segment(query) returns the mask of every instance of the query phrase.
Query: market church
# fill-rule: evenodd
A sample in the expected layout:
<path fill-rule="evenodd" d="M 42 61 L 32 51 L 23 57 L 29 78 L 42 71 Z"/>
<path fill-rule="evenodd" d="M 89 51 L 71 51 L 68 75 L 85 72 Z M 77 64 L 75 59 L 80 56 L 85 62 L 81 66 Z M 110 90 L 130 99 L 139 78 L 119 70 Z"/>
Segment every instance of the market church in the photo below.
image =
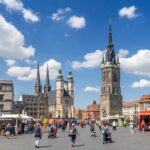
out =
<path fill-rule="evenodd" d="M 73 77 L 71 72 L 69 72 L 67 79 L 67 81 L 64 81 L 64 80 L 61 70 L 59 70 L 58 75 L 56 81 L 56 89 L 54 90 L 53 91 L 50 84 L 49 73 L 49 69 L 47 64 L 46 79 L 44 87 L 44 92 L 42 92 L 42 87 L 40 79 L 40 74 L 39 65 L 38 63 L 37 72 L 37 76 L 35 86 L 35 93 L 32 95 L 28 95 L 22 94 L 22 100 L 24 108 L 24 113 L 25 111 L 28 115 L 40 118 L 43 117 L 62 118 L 74 118 L 74 82 Z M 66 83 L 66 87 L 65 85 Z"/>

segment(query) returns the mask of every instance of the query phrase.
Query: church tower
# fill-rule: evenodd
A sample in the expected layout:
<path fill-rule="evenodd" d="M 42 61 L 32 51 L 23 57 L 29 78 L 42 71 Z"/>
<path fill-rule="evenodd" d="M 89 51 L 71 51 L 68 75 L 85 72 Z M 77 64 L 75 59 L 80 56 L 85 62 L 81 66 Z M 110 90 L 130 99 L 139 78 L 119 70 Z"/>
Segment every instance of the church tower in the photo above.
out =
<path fill-rule="evenodd" d="M 39 63 L 38 61 L 37 68 L 37 76 L 35 86 L 35 93 L 38 94 L 42 92 L 42 88 L 40 80 L 40 76 L 39 67 Z"/>
<path fill-rule="evenodd" d="M 58 105 L 62 104 L 62 100 L 64 93 L 64 81 L 63 76 L 61 71 L 60 69 L 56 80 L 56 98 L 57 98 L 56 102 Z"/>
<path fill-rule="evenodd" d="M 72 72 L 69 72 L 67 79 L 67 90 L 71 98 L 74 99 L 74 80 L 73 79 Z"/>
<path fill-rule="evenodd" d="M 101 117 L 104 117 L 110 115 L 121 115 L 122 113 L 122 98 L 120 86 L 120 67 L 119 58 L 117 57 L 116 56 L 114 49 L 113 41 L 112 38 L 112 34 L 111 23 L 110 21 L 109 28 L 109 37 L 108 41 L 107 50 L 105 56 L 106 57 L 103 57 L 101 64 L 102 81 L 102 85 L 101 92 L 102 94 L 100 98 L 101 100 L 100 104 L 101 110 Z"/>
<path fill-rule="evenodd" d="M 44 93 L 49 93 L 47 92 L 51 91 L 51 89 L 49 77 L 49 73 L 48 64 L 47 65 L 46 78 L 46 80 L 44 88 Z"/>

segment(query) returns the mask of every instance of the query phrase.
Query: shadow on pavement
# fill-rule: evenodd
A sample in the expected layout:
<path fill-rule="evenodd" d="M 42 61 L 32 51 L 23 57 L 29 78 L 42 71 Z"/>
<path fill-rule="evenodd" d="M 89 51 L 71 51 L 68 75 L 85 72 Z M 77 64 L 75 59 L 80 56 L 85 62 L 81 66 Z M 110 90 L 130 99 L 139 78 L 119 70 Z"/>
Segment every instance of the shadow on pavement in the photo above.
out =
<path fill-rule="evenodd" d="M 74 147 L 78 147 L 85 146 L 85 144 L 82 144 L 78 145 L 74 145 Z"/>
<path fill-rule="evenodd" d="M 47 145 L 45 146 L 41 146 L 38 148 L 44 148 L 51 147 L 51 145 Z"/>

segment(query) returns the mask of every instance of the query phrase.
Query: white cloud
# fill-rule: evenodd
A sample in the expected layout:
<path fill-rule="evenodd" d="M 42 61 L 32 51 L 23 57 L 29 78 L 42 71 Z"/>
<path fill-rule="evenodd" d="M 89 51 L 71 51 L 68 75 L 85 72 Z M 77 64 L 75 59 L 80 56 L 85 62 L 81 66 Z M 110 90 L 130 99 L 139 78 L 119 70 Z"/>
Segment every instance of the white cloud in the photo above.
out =
<path fill-rule="evenodd" d="M 139 88 L 150 87 L 150 81 L 143 79 L 139 80 L 141 81 L 135 82 L 130 86 L 133 88 Z"/>
<path fill-rule="evenodd" d="M 62 8 L 58 9 L 56 13 L 54 13 L 51 15 L 51 19 L 54 21 L 61 21 L 65 18 L 65 14 L 69 12 L 72 12 L 72 9 L 69 7 L 65 7 L 67 8 Z"/>
<path fill-rule="evenodd" d="M 25 80 L 23 81 L 30 80 L 35 80 L 36 78 L 37 68 L 25 67 L 15 66 L 13 66 L 9 68 L 7 72 L 8 75 L 13 77 L 17 77 L 18 80 Z M 46 74 L 47 64 L 48 64 L 50 76 L 50 79 L 56 79 L 57 74 L 58 76 L 58 71 L 61 67 L 61 64 L 55 60 L 53 59 L 49 59 L 49 60 L 44 63 L 44 64 L 40 66 L 40 76 L 42 80 L 45 80 Z"/>
<path fill-rule="evenodd" d="M 8 60 L 5 60 L 7 66 L 12 66 L 16 64 L 16 61 L 11 59 L 6 59 Z"/>
<path fill-rule="evenodd" d="M 78 29 L 81 29 L 85 27 L 86 26 L 86 22 L 84 17 L 82 16 L 80 17 L 76 16 L 72 16 L 68 19 L 67 23 L 70 27 Z"/>
<path fill-rule="evenodd" d="M 24 7 L 22 2 L 19 0 L 0 0 L 0 3 L 4 4 L 5 6 L 6 4 L 7 9 L 10 10 L 17 11 L 21 11 L 23 8 Z"/>
<path fill-rule="evenodd" d="M 32 64 L 37 64 L 37 61 L 36 60 L 26 59 L 22 61 L 24 61 L 24 62 L 31 65 Z"/>
<path fill-rule="evenodd" d="M 21 0 L 0 0 L 0 3 L 6 5 L 7 9 L 10 11 L 17 11 L 22 13 L 25 20 L 28 21 L 35 22 L 39 21 L 39 18 L 35 13 L 28 9 L 24 8 L 24 6 Z"/>
<path fill-rule="evenodd" d="M 127 56 L 129 53 L 129 51 L 124 49 L 120 49 L 118 54 L 120 58 L 121 69 L 125 72 L 137 75 L 140 75 L 150 77 L 150 50 L 148 49 L 142 49 L 138 50 L 135 54 L 128 57 Z M 84 56 L 84 60 L 82 61 L 72 61 L 71 66 L 72 64 L 72 68 L 77 70 L 78 69 L 87 68 L 85 69 L 91 68 L 100 67 L 100 64 L 102 60 L 103 54 L 104 56 L 105 51 L 97 50 L 96 51 L 92 53 L 88 53 Z"/>
<path fill-rule="evenodd" d="M 120 58 L 121 67 L 123 71 L 134 74 L 138 75 L 142 75 L 145 76 L 150 77 L 150 51 L 149 49 L 140 49 L 142 50 L 138 50 L 137 53 L 129 57 L 125 58 Z"/>
<path fill-rule="evenodd" d="M 39 21 L 39 17 L 34 13 L 30 10 L 26 9 L 23 9 L 22 14 L 23 12 L 24 19 L 27 21 L 38 22 Z"/>
<path fill-rule="evenodd" d="M 122 17 L 127 17 L 128 19 L 132 19 L 138 17 L 138 14 L 136 12 L 137 8 L 134 6 L 130 6 L 132 7 L 123 7 L 123 8 L 119 10 L 119 16 Z"/>
<path fill-rule="evenodd" d="M 125 58 L 129 53 L 129 51 L 125 49 L 120 49 L 118 54 L 119 58 Z"/>
<path fill-rule="evenodd" d="M 94 87 L 90 86 L 88 86 L 84 88 L 85 93 L 86 92 L 90 92 L 99 93 L 100 92 L 100 88 L 98 86 Z"/>
<path fill-rule="evenodd" d="M 24 37 L 20 31 L 13 25 L 10 23 L 6 21 L 4 17 L 0 15 L 0 56 L 6 58 L 19 59 L 28 58 L 34 56 L 35 50 L 31 45 L 27 47 L 23 46 L 25 45 L 25 41 Z"/>
<path fill-rule="evenodd" d="M 73 61 L 72 64 L 72 68 L 75 69 L 88 68 L 92 68 L 99 67 L 102 60 L 103 55 L 103 51 L 99 50 L 94 51 L 96 52 L 91 53 L 87 53 L 84 57 L 85 60 L 83 62 L 77 61 Z"/>

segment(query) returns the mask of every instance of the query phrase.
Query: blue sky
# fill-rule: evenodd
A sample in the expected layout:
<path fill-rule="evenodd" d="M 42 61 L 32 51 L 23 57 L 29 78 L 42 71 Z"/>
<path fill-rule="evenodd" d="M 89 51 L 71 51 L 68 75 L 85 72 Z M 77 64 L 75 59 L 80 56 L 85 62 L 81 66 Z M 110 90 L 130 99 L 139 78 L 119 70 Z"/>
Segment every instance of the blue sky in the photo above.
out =
<path fill-rule="evenodd" d="M 150 24 L 150 19 L 149 1 L 135 0 L 91 0 L 49 0 L 45 1 L 41 0 L 0 0 L 0 73 L 0 79 L 5 80 L 14 80 L 15 100 L 18 100 L 21 93 L 28 94 L 34 93 L 34 87 L 36 75 L 36 62 L 39 61 L 40 65 L 42 84 L 44 85 L 45 72 L 47 62 L 49 65 L 52 89 L 55 89 L 55 81 L 58 70 L 61 68 L 65 79 L 69 71 L 73 72 L 75 84 L 75 106 L 77 107 L 84 108 L 94 100 L 98 102 L 100 101 L 101 75 L 100 62 L 107 46 L 109 18 L 112 20 L 112 25 L 113 39 L 116 53 L 119 55 L 121 64 L 121 86 L 123 98 L 124 101 L 128 101 L 140 99 L 143 94 L 149 94 L 150 84 L 150 30 L 149 28 Z"/>

